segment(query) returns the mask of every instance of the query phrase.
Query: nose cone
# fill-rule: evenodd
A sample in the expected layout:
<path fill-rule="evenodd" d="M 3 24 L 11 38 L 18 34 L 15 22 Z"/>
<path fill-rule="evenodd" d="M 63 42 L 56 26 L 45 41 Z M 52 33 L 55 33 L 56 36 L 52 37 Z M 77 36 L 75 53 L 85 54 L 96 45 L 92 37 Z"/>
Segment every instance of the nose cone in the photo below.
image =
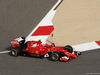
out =
<path fill-rule="evenodd" d="M 78 56 L 75 54 L 70 55 L 74 58 L 76 58 Z"/>
<path fill-rule="evenodd" d="M 69 53 L 71 52 L 64 51 L 64 54 L 69 56 L 75 58 L 78 56 L 75 54 Z"/>

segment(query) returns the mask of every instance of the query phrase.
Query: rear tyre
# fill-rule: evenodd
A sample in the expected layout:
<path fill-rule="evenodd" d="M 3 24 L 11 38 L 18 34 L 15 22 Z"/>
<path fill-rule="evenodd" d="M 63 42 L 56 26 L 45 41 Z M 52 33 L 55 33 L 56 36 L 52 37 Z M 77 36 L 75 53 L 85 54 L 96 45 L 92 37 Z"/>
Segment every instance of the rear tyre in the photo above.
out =
<path fill-rule="evenodd" d="M 68 45 L 67 44 L 64 48 L 64 50 L 66 50 L 71 53 L 73 52 L 73 50 L 72 46 Z"/>
<path fill-rule="evenodd" d="M 11 55 L 17 57 L 19 54 L 20 53 L 18 49 L 12 49 L 11 51 Z"/>
<path fill-rule="evenodd" d="M 59 58 L 59 53 L 54 52 L 52 53 L 50 58 L 52 59 L 50 60 L 57 61 Z"/>

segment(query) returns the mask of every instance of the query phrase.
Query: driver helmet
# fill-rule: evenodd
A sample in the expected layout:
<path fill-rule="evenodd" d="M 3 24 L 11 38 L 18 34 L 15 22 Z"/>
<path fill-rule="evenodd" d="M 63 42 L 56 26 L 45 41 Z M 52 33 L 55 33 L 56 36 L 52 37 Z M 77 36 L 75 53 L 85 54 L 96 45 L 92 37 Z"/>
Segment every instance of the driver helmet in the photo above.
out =
<path fill-rule="evenodd" d="M 38 40 L 38 42 L 42 43 L 41 40 Z"/>

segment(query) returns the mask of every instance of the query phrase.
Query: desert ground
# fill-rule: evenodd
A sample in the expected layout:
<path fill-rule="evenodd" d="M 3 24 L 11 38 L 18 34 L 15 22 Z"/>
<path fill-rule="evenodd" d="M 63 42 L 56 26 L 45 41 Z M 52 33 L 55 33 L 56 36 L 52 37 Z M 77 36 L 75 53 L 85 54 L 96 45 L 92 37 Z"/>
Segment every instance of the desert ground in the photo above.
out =
<path fill-rule="evenodd" d="M 100 0 L 64 0 L 57 10 L 56 14 L 53 20 L 53 22 L 55 29 L 53 33 L 54 33 L 54 41 L 56 45 L 64 45 L 68 44 L 73 45 L 80 44 L 84 43 L 89 42 L 100 40 L 100 32 L 99 34 L 100 30 Z M 49 36 L 48 40 L 51 40 L 51 36 Z"/>

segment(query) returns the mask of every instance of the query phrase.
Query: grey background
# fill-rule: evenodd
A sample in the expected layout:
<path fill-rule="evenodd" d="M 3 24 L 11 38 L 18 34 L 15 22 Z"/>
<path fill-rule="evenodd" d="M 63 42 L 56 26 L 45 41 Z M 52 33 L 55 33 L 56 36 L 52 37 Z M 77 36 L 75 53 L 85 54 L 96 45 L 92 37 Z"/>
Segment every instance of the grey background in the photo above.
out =
<path fill-rule="evenodd" d="M 57 1 L 58 0 L 0 0 L 0 44 L 1 48 L 0 51 L 6 50 L 5 49 L 5 48 L 10 46 L 10 40 L 12 40 L 16 38 L 21 36 L 26 37 L 34 28 L 41 20 L 49 11 Z"/>
<path fill-rule="evenodd" d="M 58 61 L 58 62 L 51 61 L 45 58 L 43 59 L 37 58 L 25 57 L 21 56 L 15 57 L 10 56 L 10 54 L 9 53 L 5 54 L 0 54 L 0 75 L 86 75 L 86 73 L 100 73 L 100 49 L 96 50 L 82 53 L 82 55 L 77 58 L 67 62 L 62 62 Z M 10 40 L 14 39 L 17 37 L 21 36 L 25 36 L 26 37 L 31 31 L 33 29 L 52 7 L 57 1 L 58 0 L 0 0 L 0 51 L 2 51 L 9 50 L 10 44 Z"/>

